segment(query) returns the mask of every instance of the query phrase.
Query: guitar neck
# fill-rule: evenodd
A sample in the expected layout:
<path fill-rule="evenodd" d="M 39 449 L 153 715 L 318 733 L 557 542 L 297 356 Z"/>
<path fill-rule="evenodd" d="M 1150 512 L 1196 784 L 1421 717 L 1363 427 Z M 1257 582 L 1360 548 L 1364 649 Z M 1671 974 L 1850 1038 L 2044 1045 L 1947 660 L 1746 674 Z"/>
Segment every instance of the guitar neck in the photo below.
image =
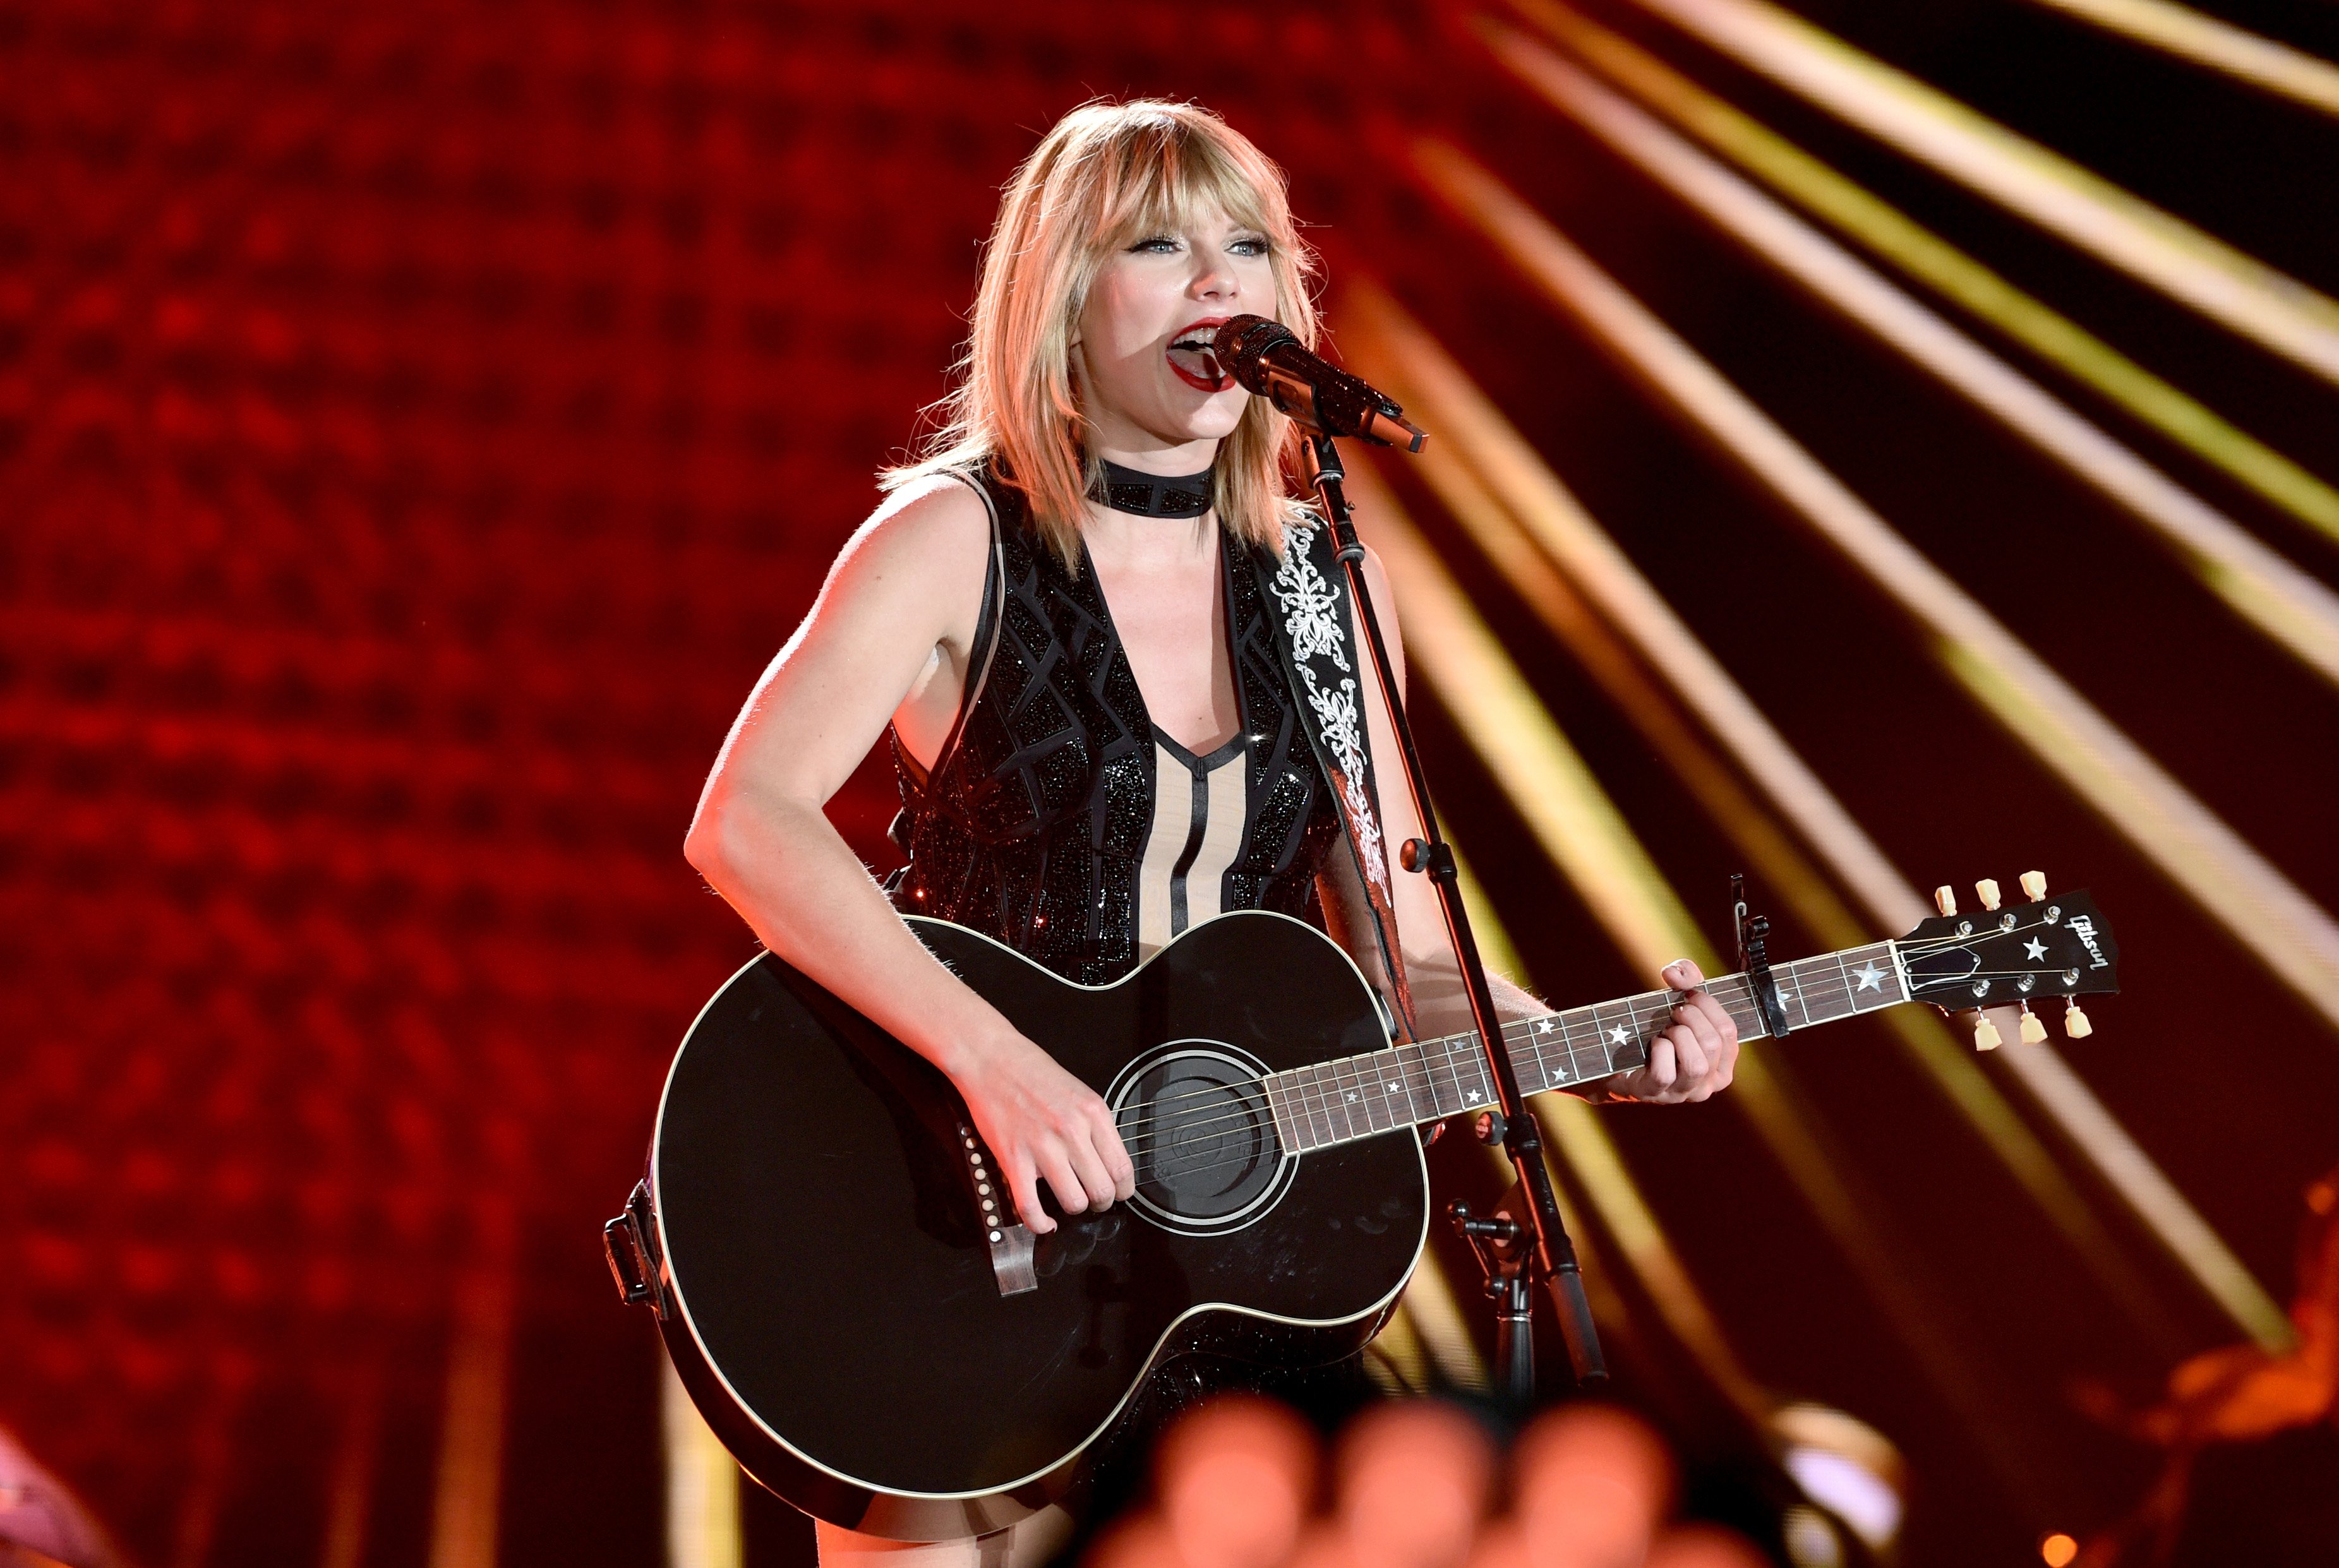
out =
<path fill-rule="evenodd" d="M 1287 1149 L 1302 1152 L 1491 1107 L 1496 1101 L 1485 1055 L 1474 1031 L 1268 1075 L 1263 1083 Z M 1520 1090 L 1528 1096 L 1594 1081 L 1647 1063 L 1651 1040 L 1667 1028 L 1683 992 L 1658 991 L 1508 1022 L 1501 1031 Z M 1907 975 L 1892 942 L 1882 942 L 1774 966 L 1769 971 L 1782 1016 L 1791 1031 L 1873 1011 L 1909 1001 Z M 1769 1034 L 1749 976 L 1737 972 L 1712 980 L 1705 989 L 1731 1013 L 1742 1040 Z"/>

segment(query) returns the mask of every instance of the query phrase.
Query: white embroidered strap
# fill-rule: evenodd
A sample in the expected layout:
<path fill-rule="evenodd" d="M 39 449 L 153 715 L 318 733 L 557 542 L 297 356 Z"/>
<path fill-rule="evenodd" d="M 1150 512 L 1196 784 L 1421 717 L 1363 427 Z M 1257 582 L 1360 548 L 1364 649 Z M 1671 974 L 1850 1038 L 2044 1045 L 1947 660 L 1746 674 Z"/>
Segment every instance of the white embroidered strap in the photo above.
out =
<path fill-rule="evenodd" d="M 1286 525 L 1282 558 L 1268 580 L 1271 597 L 1279 609 L 1284 642 L 1305 708 L 1310 739 L 1332 784 L 1377 929 L 1376 934 L 1406 1031 L 1412 1033 L 1413 1011 L 1397 939 L 1384 836 L 1374 805 L 1371 768 L 1357 666 L 1348 657 L 1351 630 L 1340 577 L 1327 576 L 1314 558 L 1314 548 L 1325 541 L 1321 528 Z"/>

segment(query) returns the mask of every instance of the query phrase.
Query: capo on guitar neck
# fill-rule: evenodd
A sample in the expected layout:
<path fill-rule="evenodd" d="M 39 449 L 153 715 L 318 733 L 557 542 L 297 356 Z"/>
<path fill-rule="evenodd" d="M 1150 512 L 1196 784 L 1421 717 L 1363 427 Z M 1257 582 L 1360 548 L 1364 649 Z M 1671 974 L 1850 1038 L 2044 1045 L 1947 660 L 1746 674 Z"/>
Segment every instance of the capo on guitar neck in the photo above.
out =
<path fill-rule="evenodd" d="M 1767 1034 L 1773 1039 L 1784 1038 L 1791 1031 L 1767 957 L 1767 935 L 1769 925 L 1766 916 L 1749 919 L 1744 892 L 1744 874 L 1732 873 L 1731 885 L 1739 966 L 1748 978 L 1749 986 Z"/>

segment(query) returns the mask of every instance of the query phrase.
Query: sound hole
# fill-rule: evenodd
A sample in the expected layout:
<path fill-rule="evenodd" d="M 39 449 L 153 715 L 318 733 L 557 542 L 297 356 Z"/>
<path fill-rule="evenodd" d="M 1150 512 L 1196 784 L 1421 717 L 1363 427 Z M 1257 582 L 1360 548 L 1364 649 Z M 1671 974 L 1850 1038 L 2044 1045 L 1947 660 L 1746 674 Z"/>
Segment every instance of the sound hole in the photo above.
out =
<path fill-rule="evenodd" d="M 1187 1050 L 1171 1051 L 1139 1068 L 1113 1099 L 1117 1123 L 1136 1170 L 1136 1203 L 1140 1209 L 1179 1229 L 1207 1230 L 1232 1228 L 1276 1196 L 1288 1166 L 1256 1067 L 1215 1051 Z"/>

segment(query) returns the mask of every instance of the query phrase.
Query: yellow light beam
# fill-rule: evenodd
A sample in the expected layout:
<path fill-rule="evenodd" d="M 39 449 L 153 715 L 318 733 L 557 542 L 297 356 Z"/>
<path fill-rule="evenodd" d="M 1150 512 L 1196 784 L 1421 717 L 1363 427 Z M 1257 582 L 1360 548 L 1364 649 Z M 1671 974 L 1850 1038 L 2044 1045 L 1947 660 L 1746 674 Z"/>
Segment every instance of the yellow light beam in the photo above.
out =
<path fill-rule="evenodd" d="M 2256 260 L 1764 0 L 1634 0 L 1642 5 L 1847 123 L 2316 375 L 2339 384 L 2339 302 Z"/>
<path fill-rule="evenodd" d="M 1881 865 L 1881 890 L 1895 912 L 1872 911 L 1870 919 L 1903 930 L 1922 905 L 1860 830 L 1640 576 L 1567 490 L 1426 333 L 1378 289 L 1351 283 L 1339 301 L 1340 340 L 1350 360 L 1433 421 L 1441 437 L 1418 459 L 1423 475 L 1449 514 L 1627 717 L 1742 853 L 1762 886 L 1777 893 L 1821 943 L 1841 949 L 1875 938 L 1875 929 L 1860 922 L 1666 700 L 1602 617 L 1578 594 L 1555 561 L 1594 557 L 1584 588 L 1614 607 L 1621 597 L 1642 606 L 1633 626 L 1659 632 L 1647 656 L 1702 721 L 1762 735 L 1764 747 L 1738 756 L 1739 766 L 1769 788 L 1782 755 L 1796 774 L 1792 787 L 1771 789 L 1773 797 L 1822 800 L 1827 810 L 1797 823 L 1841 877 L 1850 864 Z M 1906 1007 L 1879 1015 L 1908 1056 L 1929 1077 L 2061 1232 L 2087 1267 L 2155 1346 L 2175 1358 L 2187 1344 L 2043 1143 L 1930 1011 Z M 2109 1150 L 2111 1167 L 2125 1173 L 2134 1166 L 2133 1144 Z M 1480 482 L 1480 473 L 1509 488 L 1507 506 Z M 1536 537 L 1514 514 L 1536 518 Z"/>
<path fill-rule="evenodd" d="M 1489 27 L 1498 59 L 1544 97 L 1820 300 L 1890 344 L 2152 528 L 2206 585 L 2258 629 L 2334 684 L 2339 684 L 2339 597 L 1902 291 L 1569 64 L 1511 29 Z"/>
<path fill-rule="evenodd" d="M 2326 1020 L 2339 1026 L 2339 929 L 2329 916 L 1991 616 L 1584 255 L 1480 166 L 1447 143 L 1424 138 L 1415 145 L 1416 163 L 1428 188 L 1479 229 L 1609 354 L 1679 416 L 1730 453 L 1818 535 L 1863 571 L 1920 626 L 1941 660 L 1978 700 L 2165 873 Z"/>
<path fill-rule="evenodd" d="M 496 1568 L 499 1549 L 499 1517 L 516 1292 L 507 1219 L 483 1226 L 495 1238 L 488 1258 L 459 1282 L 455 1297 L 437 1477 L 432 1510 L 429 1568 Z"/>
<path fill-rule="evenodd" d="M 1484 1394 L 1492 1388 L 1486 1363 L 1472 1337 L 1451 1284 L 1433 1255 L 1426 1250 L 1405 1289 L 1401 1304 L 1428 1356 L 1448 1384 L 1464 1391 Z"/>
<path fill-rule="evenodd" d="M 1614 33 L 1549 0 L 1510 0 L 1520 14 L 1686 130 L 1870 249 L 2048 360 L 2331 541 L 2339 541 L 2339 490 L 2232 425 L 2215 412 L 1836 172 Z M 1497 58 L 1515 71 L 1520 66 L 1498 48 Z"/>
<path fill-rule="evenodd" d="M 2308 54 L 2165 0 L 2033 0 L 2038 4 L 2220 73 L 2323 113 L 2339 118 L 2339 67 Z"/>
<path fill-rule="evenodd" d="M 1592 262 L 1474 163 L 1447 145 L 1423 141 L 1415 153 L 1426 184 L 1482 229 L 1600 345 L 1679 415 L 1732 455 L 1892 598 L 1923 632 L 1939 658 L 1983 706 L 2328 1021 L 2339 1021 L 2339 932 L 2324 913 L 2163 770 Z M 2245 1271 L 2123 1133 L 2116 1142 L 2082 1146 L 2100 1169 L 2133 1171 L 2138 1181 L 2119 1188 L 2168 1246 L 2188 1247 L 2187 1266 L 2226 1309 L 2267 1345 L 2289 1344 L 2289 1323 Z M 1744 740 L 1781 773 L 1790 817 L 1825 827 L 1846 857 L 1841 874 L 1891 925 L 1909 915 L 1907 883 L 1888 865 L 1812 777 L 1751 714 L 1720 705 L 1733 750 Z M 2085 1088 L 2045 1053 L 2012 1052 L 2007 1066 L 2048 1108 L 2073 1104 Z M 2105 1115 L 2063 1121 L 2072 1136 L 2118 1131 Z M 1715 667 L 1702 649 L 1684 665 Z"/>
<path fill-rule="evenodd" d="M 1357 468 L 1349 478 L 1377 521 L 1372 537 L 1397 585 L 1407 653 L 1546 853 L 1631 962 L 1650 971 L 1686 953 L 1712 972 L 1719 968 L 1711 948 L 1621 814 L 1454 580 L 1402 520 L 1393 501 Z M 1847 1162 L 1800 1109 L 1786 1066 L 1759 1040 L 1742 1049 L 1732 1096 L 1876 1301 L 1938 1395 L 1966 1425 L 2011 1494 L 2036 1507 L 2048 1457 L 1983 1366 L 1916 1286 L 1915 1262 L 1892 1245 L 1878 1220 L 1881 1206 L 1850 1188 Z"/>
<path fill-rule="evenodd" d="M 1434 1389 L 1433 1364 L 1402 1298 L 1370 1344 L 1364 1368 L 1387 1395 L 1397 1396 L 1426 1395 Z"/>
<path fill-rule="evenodd" d="M 661 1349 L 661 1421 L 666 1484 L 666 1568 L 742 1568 L 744 1554 L 740 1497 L 741 1472 L 737 1464 L 703 1418 Z"/>

